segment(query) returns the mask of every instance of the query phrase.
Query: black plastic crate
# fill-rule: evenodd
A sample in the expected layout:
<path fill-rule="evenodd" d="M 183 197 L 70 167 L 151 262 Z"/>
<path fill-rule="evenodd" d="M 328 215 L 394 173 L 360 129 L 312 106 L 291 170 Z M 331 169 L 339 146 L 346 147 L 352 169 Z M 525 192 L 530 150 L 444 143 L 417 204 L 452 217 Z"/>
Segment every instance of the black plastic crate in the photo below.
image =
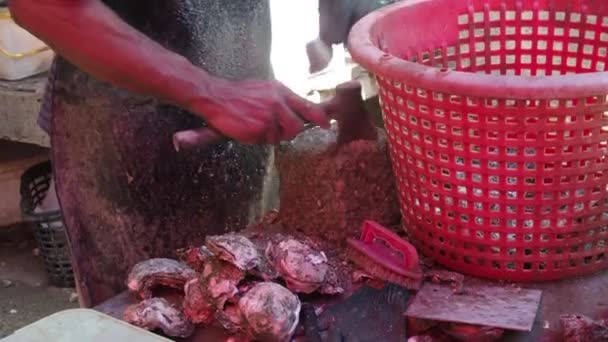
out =
<path fill-rule="evenodd" d="M 21 208 L 24 219 L 34 225 L 34 234 L 40 250 L 41 255 L 44 259 L 47 271 L 52 284 L 61 287 L 74 287 L 74 277 L 72 267 L 70 262 L 67 238 L 64 227 L 62 215 L 60 210 L 43 212 L 34 212 L 35 208 L 44 198 L 49 189 L 51 181 L 52 173 L 51 163 L 47 161 L 36 165 L 24 172 L 21 178 Z"/>

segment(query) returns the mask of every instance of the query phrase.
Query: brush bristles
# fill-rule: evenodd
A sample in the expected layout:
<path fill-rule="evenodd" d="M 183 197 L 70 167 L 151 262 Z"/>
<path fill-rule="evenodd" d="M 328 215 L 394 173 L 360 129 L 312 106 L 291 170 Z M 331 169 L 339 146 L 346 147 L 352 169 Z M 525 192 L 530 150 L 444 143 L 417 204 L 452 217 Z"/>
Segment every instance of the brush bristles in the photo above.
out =
<path fill-rule="evenodd" d="M 381 280 L 399 285 L 411 290 L 419 290 L 422 282 L 418 279 L 412 279 L 396 273 L 390 270 L 383 265 L 373 262 L 363 253 L 349 246 L 347 253 L 348 258 L 365 271 L 372 276 Z"/>

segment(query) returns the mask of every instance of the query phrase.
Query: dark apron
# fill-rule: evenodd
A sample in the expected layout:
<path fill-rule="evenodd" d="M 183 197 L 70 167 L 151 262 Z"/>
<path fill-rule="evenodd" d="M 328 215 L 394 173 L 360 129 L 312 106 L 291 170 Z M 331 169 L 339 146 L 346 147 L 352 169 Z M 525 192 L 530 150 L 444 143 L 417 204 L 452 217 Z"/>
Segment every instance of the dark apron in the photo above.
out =
<path fill-rule="evenodd" d="M 59 58 L 57 65 L 53 103 L 52 136 L 53 158 L 57 189 L 68 234 L 81 302 L 85 306 L 96 305 L 123 290 L 127 271 L 134 263 L 152 257 L 172 256 L 176 248 L 202 244 L 205 235 L 241 229 L 258 216 L 273 196 L 268 189 L 270 150 L 264 147 L 246 147 L 230 142 L 207 150 L 175 153 L 170 138 L 175 131 L 205 125 L 198 118 L 176 107 L 160 103 L 154 98 L 139 96 L 98 81 Z M 143 2 L 132 0 L 113 0 L 105 2 L 129 23 L 162 45 L 185 56 L 192 62 L 213 74 L 232 79 L 270 78 L 270 18 L 268 0 L 156 0 Z M 113 51 L 99 51 L 107 55 Z"/>

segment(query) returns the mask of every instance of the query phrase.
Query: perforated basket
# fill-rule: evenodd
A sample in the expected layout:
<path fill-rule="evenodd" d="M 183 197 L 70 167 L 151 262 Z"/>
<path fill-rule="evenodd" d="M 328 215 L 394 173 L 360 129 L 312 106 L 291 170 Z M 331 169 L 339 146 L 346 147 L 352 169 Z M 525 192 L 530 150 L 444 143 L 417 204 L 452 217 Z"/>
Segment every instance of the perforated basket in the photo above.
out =
<path fill-rule="evenodd" d="M 44 162 L 33 166 L 24 172 L 21 178 L 21 208 L 23 217 L 34 225 L 34 234 L 46 267 L 51 283 L 60 287 L 74 287 L 74 276 L 70 261 L 67 237 L 64 227 L 62 214 L 60 210 L 41 212 L 35 212 L 35 207 L 42 202 L 50 187 L 52 174 L 50 162 Z"/>
<path fill-rule="evenodd" d="M 379 85 L 384 121 L 390 137 L 391 156 L 398 183 L 405 228 L 419 249 L 449 268 L 476 276 L 515 281 L 543 281 L 587 274 L 606 268 L 606 241 L 608 237 L 608 164 L 605 157 L 608 150 L 608 75 L 606 69 L 608 42 L 608 1 L 425 0 L 406 0 L 368 15 L 353 28 L 348 42 L 353 59 L 375 74 Z"/>

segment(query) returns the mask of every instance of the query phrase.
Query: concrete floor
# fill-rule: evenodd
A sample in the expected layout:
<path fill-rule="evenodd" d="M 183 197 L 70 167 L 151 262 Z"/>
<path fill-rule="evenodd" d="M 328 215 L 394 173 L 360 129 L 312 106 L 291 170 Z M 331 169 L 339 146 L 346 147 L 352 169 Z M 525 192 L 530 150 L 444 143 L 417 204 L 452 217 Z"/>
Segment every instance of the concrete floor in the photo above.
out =
<path fill-rule="evenodd" d="M 7 336 L 17 329 L 58 311 L 79 306 L 73 296 L 74 290 L 57 288 L 50 285 L 48 279 L 42 258 L 34 255 L 33 251 L 37 246 L 32 239 L 27 226 L 19 225 L 0 229 L 0 338 Z"/>

